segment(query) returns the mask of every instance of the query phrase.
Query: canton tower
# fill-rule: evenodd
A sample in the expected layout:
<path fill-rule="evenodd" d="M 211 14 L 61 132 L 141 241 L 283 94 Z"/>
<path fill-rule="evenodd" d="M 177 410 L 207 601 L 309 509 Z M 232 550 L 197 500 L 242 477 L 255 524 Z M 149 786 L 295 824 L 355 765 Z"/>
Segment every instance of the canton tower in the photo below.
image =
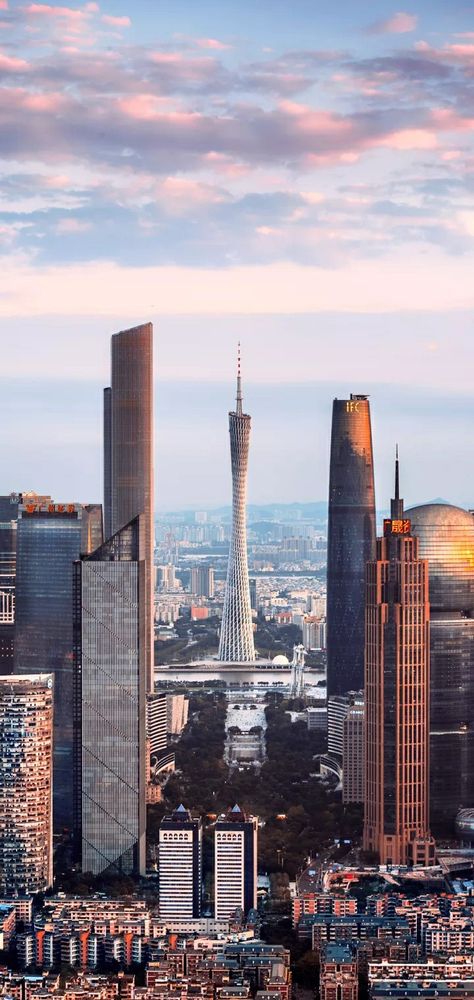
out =
<path fill-rule="evenodd" d="M 219 650 L 219 659 L 223 662 L 253 662 L 255 658 L 248 572 L 246 519 L 247 472 L 251 417 L 243 412 L 239 344 L 238 361 L 236 411 L 229 413 L 229 430 L 230 436 L 233 494 L 233 514 L 232 529 Z"/>

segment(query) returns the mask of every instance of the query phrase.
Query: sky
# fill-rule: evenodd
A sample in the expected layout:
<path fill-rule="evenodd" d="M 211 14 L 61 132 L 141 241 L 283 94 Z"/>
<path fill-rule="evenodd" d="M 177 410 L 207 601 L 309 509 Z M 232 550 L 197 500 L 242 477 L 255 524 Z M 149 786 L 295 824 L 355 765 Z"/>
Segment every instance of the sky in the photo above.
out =
<path fill-rule="evenodd" d="M 382 508 L 390 497 L 394 446 L 399 441 L 404 495 L 410 503 L 440 497 L 474 507 L 473 416 L 474 318 L 474 2 L 415 0 L 405 9 L 388 2 L 296 0 L 200 0 L 121 0 L 64 4 L 0 0 L 0 492 L 33 488 L 65 499 L 99 500 L 101 493 L 101 388 L 108 380 L 110 334 L 149 319 L 155 324 L 156 388 L 156 487 L 158 508 L 219 505 L 231 499 L 226 411 L 233 405 L 236 347 L 241 340 L 246 407 L 253 417 L 248 499 L 256 503 L 320 500 L 326 496 L 332 398 L 354 392 L 370 393 L 376 462 L 377 501 Z"/>

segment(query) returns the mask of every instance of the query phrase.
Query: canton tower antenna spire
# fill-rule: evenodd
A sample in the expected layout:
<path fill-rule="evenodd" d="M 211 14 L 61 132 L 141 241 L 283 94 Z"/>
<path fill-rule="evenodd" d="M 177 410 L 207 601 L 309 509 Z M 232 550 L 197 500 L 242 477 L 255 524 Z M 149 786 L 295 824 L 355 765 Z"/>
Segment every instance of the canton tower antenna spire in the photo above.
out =
<path fill-rule="evenodd" d="M 243 400 L 242 395 L 241 368 L 241 346 L 239 340 L 238 344 L 237 363 L 237 385 L 236 408 L 236 412 L 238 416 L 242 416 L 242 404 Z"/>
<path fill-rule="evenodd" d="M 233 497 L 232 533 L 229 552 L 229 557 L 218 658 L 223 662 L 254 662 L 255 656 L 249 584 L 246 526 L 247 473 L 251 417 L 243 412 L 241 374 L 240 347 L 239 342 L 237 364 L 237 391 L 236 410 L 229 413 L 229 431 L 230 435 Z"/>

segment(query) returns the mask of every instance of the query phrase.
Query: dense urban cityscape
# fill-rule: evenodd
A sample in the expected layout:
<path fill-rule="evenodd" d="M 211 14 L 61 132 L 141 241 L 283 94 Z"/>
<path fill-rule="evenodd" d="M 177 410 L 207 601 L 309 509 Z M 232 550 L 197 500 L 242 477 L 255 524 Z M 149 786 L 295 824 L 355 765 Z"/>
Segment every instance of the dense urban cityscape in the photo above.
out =
<path fill-rule="evenodd" d="M 390 2 L 302 0 L 0 0 L 0 958 L 1 1000 L 474 1000 L 474 337 L 474 5 L 417 0 L 401 11 Z"/>
<path fill-rule="evenodd" d="M 104 505 L 13 491 L 1 498 L 1 612 L 0 749 L 1 757 L 0 911 L 2 944 L 1 991 L 6 996 L 241 997 L 289 999 L 318 989 L 323 1000 L 474 995 L 474 512 L 438 502 L 406 510 L 399 491 L 404 469 L 396 450 L 391 508 L 376 512 L 370 402 L 359 392 L 333 402 L 328 508 L 322 503 L 247 507 L 251 417 L 245 411 L 239 345 L 235 408 L 229 412 L 232 502 L 228 508 L 161 513 L 154 519 L 153 327 L 147 324 L 114 334 L 111 343 L 111 384 L 104 392 Z"/>

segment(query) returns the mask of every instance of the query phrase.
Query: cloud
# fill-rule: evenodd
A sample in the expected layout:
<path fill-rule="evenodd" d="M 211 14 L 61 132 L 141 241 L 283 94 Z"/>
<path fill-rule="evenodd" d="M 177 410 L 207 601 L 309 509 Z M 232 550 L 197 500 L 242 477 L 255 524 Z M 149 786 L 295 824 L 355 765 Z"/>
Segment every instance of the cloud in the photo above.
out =
<path fill-rule="evenodd" d="M 30 64 L 24 59 L 0 53 L 0 72 L 14 73 L 23 72 L 28 72 L 30 68 Z"/>
<path fill-rule="evenodd" d="M 104 14 L 100 17 L 102 22 L 109 26 L 118 28 L 131 26 L 131 18 L 125 15 L 123 16 L 117 16 Z"/>
<path fill-rule="evenodd" d="M 388 19 L 376 22 L 370 28 L 371 33 L 378 34 L 388 33 L 391 34 L 398 34 L 409 33 L 415 31 L 417 26 L 417 15 L 402 11 L 398 11 Z"/>
<path fill-rule="evenodd" d="M 88 3 L 82 8 L 74 8 L 38 3 L 30 3 L 24 7 L 26 15 L 41 16 L 47 18 L 55 18 L 66 19 L 72 21 L 79 21 L 83 20 L 93 13 L 97 13 L 100 9 L 96 3 Z"/>
<path fill-rule="evenodd" d="M 377 282 L 371 261 L 361 261 L 342 268 L 300 267 L 289 262 L 258 267 L 210 268 L 152 267 L 128 268 L 105 262 L 92 261 L 82 265 L 35 267 L 23 258 L 11 254 L 0 262 L 2 269 L 2 296 L 0 300 L 0 316 L 78 315 L 121 316 L 124 321 L 135 316 L 138 301 L 143 314 L 171 315 L 312 313 L 331 311 L 341 313 L 358 312 L 381 313 L 411 309 L 473 309 L 472 259 L 448 261 L 440 254 L 427 254 L 409 262 L 402 252 L 399 256 L 377 261 Z"/>
<path fill-rule="evenodd" d="M 232 46 L 217 39 L 213 38 L 198 38 L 194 40 L 194 45 L 202 49 L 208 49 L 222 51 L 227 50 L 232 48 Z"/>
<path fill-rule="evenodd" d="M 91 229 L 91 224 L 83 220 L 72 217 L 66 217 L 57 222 L 56 231 L 62 235 L 71 235 L 85 232 Z"/>

